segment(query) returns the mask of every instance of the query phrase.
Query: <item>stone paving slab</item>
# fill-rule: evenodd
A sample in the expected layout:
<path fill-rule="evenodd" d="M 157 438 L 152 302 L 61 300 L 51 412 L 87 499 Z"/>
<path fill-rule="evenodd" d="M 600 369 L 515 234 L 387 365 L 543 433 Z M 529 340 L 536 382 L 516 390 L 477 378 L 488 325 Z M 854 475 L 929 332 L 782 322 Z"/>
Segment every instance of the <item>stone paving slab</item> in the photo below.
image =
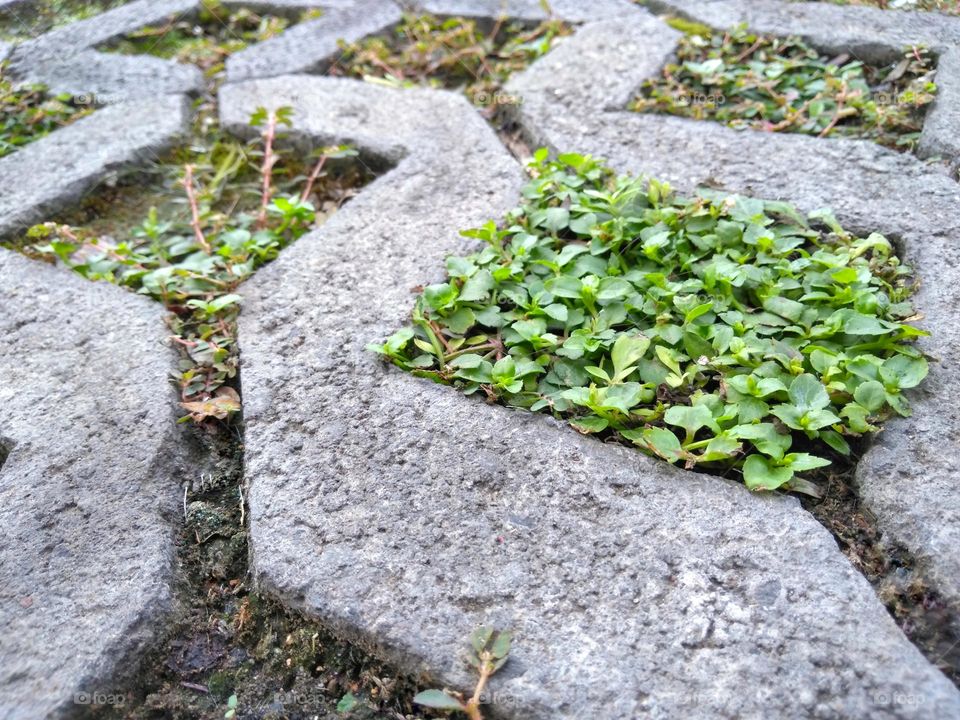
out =
<path fill-rule="evenodd" d="M 159 96 L 171 94 L 199 94 L 204 87 L 204 75 L 197 66 L 145 55 L 126 55 L 88 50 L 68 57 L 64 60 L 57 59 L 47 63 L 30 65 L 25 72 L 23 63 L 18 63 L 15 70 L 19 79 L 46 85 L 52 94 L 66 93 L 87 103 L 99 106 L 141 100 L 151 101 Z"/>
<path fill-rule="evenodd" d="M 77 714 L 86 693 L 116 693 L 115 677 L 130 673 L 170 608 L 174 523 L 178 521 L 179 480 L 174 395 L 167 377 L 176 357 L 163 343 L 167 333 L 161 307 L 110 285 L 89 283 L 78 276 L 0 249 L 0 441 L 10 453 L 0 469 L 0 521 L 4 537 L 0 550 L 0 715 L 6 720 L 31 720 Z"/>
<path fill-rule="evenodd" d="M 461 688 L 471 685 L 460 656 L 465 637 L 477 624 L 490 623 L 519 633 L 510 663 L 494 681 L 495 707 L 503 716 L 520 718 L 733 717 L 941 717 L 960 713 L 960 694 L 903 636 L 866 582 L 840 553 L 833 538 L 791 497 L 754 495 L 738 484 L 681 471 L 623 447 L 601 444 L 543 416 L 489 406 L 383 365 L 363 347 L 405 323 L 413 300 L 411 285 L 439 280 L 444 254 L 465 249 L 457 230 L 499 215 L 516 201 L 521 172 L 462 98 L 435 91 L 396 91 L 346 80 L 289 77 L 227 86 L 220 95 L 223 125 L 239 130 L 255 106 L 294 105 L 295 129 L 324 141 L 352 141 L 381 154 L 389 137 L 398 166 L 371 185 L 323 227 L 300 240 L 241 289 L 245 299 L 240 321 L 253 570 L 261 586 L 410 670 L 424 669 Z M 910 706 L 891 700 L 910 696 Z"/>
<path fill-rule="evenodd" d="M 960 93 L 960 61 L 956 58 L 960 48 L 960 18 L 933 12 L 888 11 L 866 6 L 842 6 L 826 2 L 782 2 L 778 0 L 651 0 L 648 5 L 662 12 L 674 12 L 719 29 L 726 29 L 742 23 L 757 31 L 777 35 L 800 35 L 810 44 L 829 54 L 848 53 L 866 62 L 886 63 L 898 59 L 906 48 L 916 45 L 930 47 L 938 56 L 937 76 L 938 99 L 928 111 L 917 153 L 920 157 L 942 156 L 948 159 L 960 158 L 960 111 L 956 108 Z"/>
<path fill-rule="evenodd" d="M 917 148 L 917 154 L 921 157 L 931 157 L 960 158 L 960 46 L 954 46 L 942 52 L 938 57 L 936 78 L 937 92 L 933 105 L 927 113 Z"/>
<path fill-rule="evenodd" d="M 893 542 L 902 544 L 918 557 L 942 594 L 960 611 L 960 510 L 952 500 L 959 483 L 960 419 L 955 400 L 960 392 L 960 329 L 954 319 L 960 299 L 960 186 L 938 167 L 865 141 L 820 139 L 805 136 L 732 130 L 719 124 L 622 111 L 627 99 L 644 76 L 653 74 L 669 44 L 657 20 L 640 16 L 631 21 L 602 22 L 586 28 L 506 86 L 506 92 L 523 96 L 517 119 L 531 132 L 533 142 L 562 150 L 575 149 L 608 158 L 621 171 L 638 172 L 668 180 L 687 193 L 702 185 L 764 198 L 790 201 L 806 211 L 829 205 L 848 228 L 862 232 L 880 231 L 897 240 L 922 281 L 914 304 L 926 317 L 920 324 L 933 333 L 920 345 L 935 358 L 928 381 L 913 397 L 914 418 L 892 422 L 859 464 L 858 477 L 863 498 Z M 601 98 L 607 99 L 607 113 L 592 112 Z"/>
<path fill-rule="evenodd" d="M 62 59 L 91 48 L 144 26 L 160 23 L 171 15 L 187 15 L 196 9 L 198 0 L 136 0 L 91 17 L 58 27 L 38 37 L 19 43 L 16 52 L 16 60 L 38 62 L 58 57 Z"/>
<path fill-rule="evenodd" d="M 141 0 L 106 11 L 99 15 L 57 28 L 36 38 L 16 44 L 10 59 L 10 72 L 20 81 L 48 85 L 52 92 L 91 97 L 99 104 L 108 104 L 172 93 L 199 93 L 204 84 L 202 72 L 194 66 L 145 55 L 128 56 L 117 53 L 105 53 L 93 49 L 98 45 L 147 25 L 160 23 L 169 16 L 187 14 L 196 8 L 196 0 Z"/>
<path fill-rule="evenodd" d="M 111 105 L 24 147 L 0 160 L 0 237 L 7 236 L 64 209 L 77 200 L 110 172 L 137 162 L 154 159 L 159 153 L 173 145 L 190 124 L 188 102 L 183 96 L 169 95 L 149 100 Z"/>
<path fill-rule="evenodd" d="M 868 6 L 840 5 L 829 2 L 792 2 L 781 0 L 649 0 L 646 4 L 657 11 L 671 11 L 716 28 L 726 29 L 742 23 L 757 31 L 778 35 L 798 35 L 826 52 L 852 52 L 866 62 L 884 62 L 898 58 L 900 49 L 915 44 L 922 44 L 936 50 L 960 44 L 960 18 L 932 12 L 890 11 Z"/>
<path fill-rule="evenodd" d="M 410 10 L 445 16 L 459 16 L 495 18 L 502 15 L 511 18 L 540 21 L 548 17 L 540 0 L 424 0 L 402 3 Z M 572 22 L 581 22 L 602 17 L 610 17 L 633 13 L 634 9 L 631 3 L 625 0 L 593 0 L 588 3 L 577 0 L 552 0 L 549 4 L 553 16 Z"/>
<path fill-rule="evenodd" d="M 401 20 L 401 13 L 396 4 L 387 0 L 357 0 L 349 6 L 327 9 L 321 17 L 293 26 L 278 36 L 251 46 L 228 58 L 226 64 L 228 83 L 247 79 L 323 69 L 324 62 L 340 54 L 337 41 L 355 42 L 368 35 L 380 33 Z"/>

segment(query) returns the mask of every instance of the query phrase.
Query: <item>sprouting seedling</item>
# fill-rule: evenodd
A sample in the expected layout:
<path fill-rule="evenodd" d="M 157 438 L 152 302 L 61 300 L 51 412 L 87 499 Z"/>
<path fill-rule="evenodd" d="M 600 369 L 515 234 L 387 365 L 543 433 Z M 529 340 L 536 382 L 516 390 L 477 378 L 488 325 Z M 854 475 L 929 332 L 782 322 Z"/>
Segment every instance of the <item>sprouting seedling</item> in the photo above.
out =
<path fill-rule="evenodd" d="M 227 701 L 227 709 L 224 715 L 225 720 L 232 720 L 236 717 L 238 706 L 238 698 L 236 694 L 232 694 Z"/>
<path fill-rule="evenodd" d="M 483 720 L 480 708 L 486 687 L 492 675 L 502 668 L 507 661 L 511 647 L 512 633 L 508 631 L 497 631 L 488 626 L 481 626 L 471 636 L 467 661 L 477 672 L 479 677 L 473 694 L 468 700 L 464 700 L 462 694 L 454 691 L 433 689 L 420 692 L 413 699 L 414 703 L 433 709 L 464 713 L 471 720 Z"/>
<path fill-rule="evenodd" d="M 257 217 L 256 226 L 260 230 L 267 226 L 268 209 L 273 192 L 272 173 L 277 157 L 274 151 L 274 143 L 276 139 L 277 128 L 280 123 L 292 126 L 292 108 L 285 106 L 277 109 L 268 111 L 262 107 L 258 107 L 251 117 L 249 124 L 253 127 L 263 127 L 262 134 L 264 142 L 264 153 L 261 171 L 262 185 L 260 210 Z"/>
<path fill-rule="evenodd" d="M 246 146 L 218 132 L 175 161 L 180 170 L 177 182 L 189 213 L 174 212 L 167 203 L 152 206 L 144 220 L 125 228 L 126 218 L 115 226 L 119 237 L 102 236 L 96 227 L 75 227 L 49 222 L 32 227 L 12 248 L 62 263 L 90 280 L 106 280 L 153 297 L 169 308 L 170 339 L 182 352 L 178 376 L 182 408 L 188 412 L 180 421 L 227 420 L 241 410 L 240 395 L 232 386 L 238 367 L 236 327 L 241 297 L 235 292 L 243 280 L 316 225 L 315 201 L 345 200 L 344 183 L 355 177 L 352 173 L 329 172 L 329 161 L 356 156 L 356 151 L 346 146 L 325 147 L 313 154 L 314 169 L 305 183 L 306 166 L 292 148 L 276 145 L 280 125 L 292 125 L 292 109 L 282 107 L 274 109 L 258 108 L 249 121 L 261 136 Z"/>

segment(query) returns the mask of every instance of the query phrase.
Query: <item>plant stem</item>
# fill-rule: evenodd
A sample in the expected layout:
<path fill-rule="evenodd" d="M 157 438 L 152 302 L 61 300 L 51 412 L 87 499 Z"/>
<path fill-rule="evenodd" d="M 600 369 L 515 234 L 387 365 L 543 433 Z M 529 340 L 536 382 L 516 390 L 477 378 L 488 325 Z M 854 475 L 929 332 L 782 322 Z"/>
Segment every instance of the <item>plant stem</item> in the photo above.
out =
<path fill-rule="evenodd" d="M 324 153 L 319 159 L 312 171 L 309 177 L 306 185 L 301 196 L 301 202 L 306 202 L 312 192 L 314 184 L 327 160 L 328 156 Z"/>
<path fill-rule="evenodd" d="M 489 679 L 493 672 L 493 667 L 490 659 L 484 659 L 479 669 L 480 676 L 473 695 L 464 707 L 467 715 L 470 720 L 484 720 L 480 710 L 480 704 L 483 692 Z"/>
<path fill-rule="evenodd" d="M 272 170 L 276 160 L 273 150 L 273 145 L 275 138 L 278 119 L 275 111 L 271 111 L 268 115 L 263 135 L 264 139 L 264 156 L 261 171 L 262 185 L 260 210 L 256 222 L 257 229 L 264 229 L 267 224 L 267 210 L 272 194 Z"/>
<path fill-rule="evenodd" d="M 191 212 L 191 223 L 197 243 L 207 255 L 211 254 L 212 248 L 206 239 L 202 229 L 199 209 L 193 184 L 194 176 L 193 177 L 194 167 L 191 163 L 185 166 L 185 175 L 183 182 Z"/>

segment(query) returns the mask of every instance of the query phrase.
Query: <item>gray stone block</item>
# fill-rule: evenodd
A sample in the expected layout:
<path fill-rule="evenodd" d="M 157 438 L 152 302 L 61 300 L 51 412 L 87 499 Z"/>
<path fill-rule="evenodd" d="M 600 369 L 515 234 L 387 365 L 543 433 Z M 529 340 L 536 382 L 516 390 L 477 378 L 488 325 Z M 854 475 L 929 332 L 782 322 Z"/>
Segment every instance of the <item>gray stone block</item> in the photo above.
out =
<path fill-rule="evenodd" d="M 939 49 L 960 44 L 960 18 L 931 12 L 888 11 L 868 6 L 848 6 L 825 2 L 785 2 L 781 0 L 650 0 L 645 4 L 659 11 L 674 12 L 719 29 L 726 29 L 745 22 L 753 30 L 776 35 L 799 35 L 812 45 L 828 53 L 848 52 L 867 62 L 886 62 L 900 57 L 904 48 L 917 44 Z"/>
<path fill-rule="evenodd" d="M 24 64 L 20 61 L 12 68 L 20 80 L 47 85 L 52 93 L 67 93 L 98 105 L 106 105 L 143 99 L 148 101 L 165 94 L 198 94 L 204 87 L 203 73 L 196 66 L 144 55 L 125 55 L 87 50 L 70 56 L 64 61 L 56 60 L 49 62 Z"/>
<path fill-rule="evenodd" d="M 79 53 L 144 26 L 161 23 L 168 16 L 186 15 L 197 8 L 197 0 L 137 0 L 92 17 L 53 29 L 37 38 L 19 44 L 14 57 L 17 64 L 27 65 L 55 60 L 64 61 L 72 55 Z"/>
<path fill-rule="evenodd" d="M 363 348 L 405 323 L 413 300 L 410 287 L 442 278 L 443 257 L 469 246 L 456 230 L 502 215 L 517 199 L 521 173 L 466 102 L 445 92 L 397 91 L 343 80 L 288 78 L 227 86 L 220 95 L 223 125 L 239 129 L 255 106 L 294 105 L 296 130 L 322 141 L 351 141 L 399 163 L 318 230 L 304 237 L 242 288 L 246 303 L 240 320 L 253 570 L 262 587 L 411 671 L 425 669 L 443 683 L 470 686 L 461 653 L 466 634 L 483 622 L 518 631 L 513 658 L 491 687 L 499 715 L 518 718 L 733 717 L 939 717 L 960 713 L 960 694 L 901 634 L 867 583 L 840 554 L 832 537 L 790 497 L 753 495 L 739 484 L 681 471 L 622 447 L 599 443 L 543 416 L 491 406 L 387 367 Z M 893 697 L 923 698 L 907 707 Z M 576 51 L 563 56 L 575 67 Z"/>
<path fill-rule="evenodd" d="M 937 85 L 936 98 L 925 119 L 920 139 L 917 148 L 917 154 L 921 157 L 935 157 L 956 158 L 960 157 L 960 47 L 952 47 L 941 54 L 938 59 L 935 81 Z"/>
<path fill-rule="evenodd" d="M 196 8 L 197 0 L 140 0 L 113 9 L 96 16 L 55 29 L 37 38 L 20 43 L 13 49 L 10 60 L 10 73 L 19 80 L 47 85 L 55 92 L 62 92 L 99 99 L 102 105 L 141 98 L 152 99 L 159 95 L 171 93 L 198 93 L 204 86 L 202 73 L 197 67 L 148 56 L 127 56 L 115 53 L 104 53 L 93 49 L 105 42 L 147 25 L 160 23 L 169 16 L 188 14 Z"/>
<path fill-rule="evenodd" d="M 293 26 L 278 36 L 251 46 L 228 58 L 226 65 L 228 83 L 260 77 L 270 77 L 289 73 L 306 72 L 324 69 L 324 63 L 340 54 L 338 41 L 343 39 L 349 42 L 357 41 L 368 35 L 383 32 L 402 18 L 397 6 L 388 0 L 359 0 L 348 7 L 327 9 L 321 17 Z"/>
<path fill-rule="evenodd" d="M 187 128 L 190 116 L 187 100 L 182 96 L 167 95 L 148 101 L 111 105 L 16 151 L 0 160 L 0 237 L 8 236 L 63 209 L 65 205 L 75 201 L 110 172 L 131 164 L 155 159 L 158 153 L 170 147 Z"/>
<path fill-rule="evenodd" d="M 914 394 L 914 418 L 890 423 L 875 447 L 861 460 L 858 475 L 863 499 L 877 515 L 888 540 L 904 545 L 915 554 L 955 611 L 960 610 L 960 516 L 952 499 L 960 479 L 955 460 L 960 456 L 960 420 L 956 408 L 960 379 L 960 336 L 954 318 L 960 284 L 960 190 L 941 165 L 932 165 L 866 141 L 819 139 L 807 136 L 732 130 L 716 123 L 619 111 L 625 96 L 648 74 L 665 48 L 659 31 L 646 19 L 589 26 L 507 85 L 507 92 L 525 97 L 516 116 L 535 142 L 563 151 L 586 152 L 608 158 L 618 169 L 666 179 L 687 193 L 702 185 L 764 198 L 790 201 L 806 211 L 830 205 L 847 228 L 862 232 L 879 231 L 898 241 L 923 282 L 915 300 L 932 335 L 920 345 L 939 361 L 933 364 L 924 392 Z M 591 110 L 602 97 L 612 98 L 606 114 Z M 607 74 L 589 68 L 611 68 Z"/>
<path fill-rule="evenodd" d="M 424 0 L 420 2 L 405 3 L 410 9 L 445 16 L 462 16 L 495 18 L 502 15 L 512 18 L 537 21 L 546 19 L 547 15 L 540 0 Z M 549 5 L 554 17 L 573 22 L 578 22 L 632 13 L 636 7 L 630 0 L 595 0 L 589 3 L 584 3 L 577 0 L 552 0 Z"/>
<path fill-rule="evenodd" d="M 103 705 L 123 691 L 119 678 L 130 675 L 170 609 L 174 527 L 177 521 L 180 474 L 174 395 L 167 376 L 176 363 L 175 352 L 163 346 L 167 331 L 160 306 L 107 284 L 91 284 L 78 276 L 0 249 L 0 415 L 0 441 L 10 453 L 0 468 L 0 520 L 4 539 L 0 546 L 0 712 L 8 720 L 75 717 L 95 692 Z"/>

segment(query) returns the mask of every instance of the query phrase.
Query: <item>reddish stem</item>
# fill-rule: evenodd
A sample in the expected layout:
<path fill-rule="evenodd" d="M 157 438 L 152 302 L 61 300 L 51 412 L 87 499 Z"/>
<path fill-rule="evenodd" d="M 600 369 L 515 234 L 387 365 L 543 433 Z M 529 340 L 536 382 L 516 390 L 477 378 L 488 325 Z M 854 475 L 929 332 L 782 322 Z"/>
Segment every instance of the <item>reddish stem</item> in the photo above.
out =
<path fill-rule="evenodd" d="M 257 229 L 264 229 L 267 224 L 267 210 L 272 194 L 272 170 L 276 160 L 273 150 L 273 145 L 275 138 L 278 119 L 275 112 L 271 111 L 268 115 L 263 135 L 264 139 L 264 156 L 261 171 L 262 184 L 260 209 L 256 223 Z"/>
<path fill-rule="evenodd" d="M 198 244 L 207 255 L 211 254 L 212 248 L 206 239 L 202 229 L 198 204 L 193 184 L 194 176 L 193 177 L 194 166 L 188 163 L 185 167 L 185 175 L 183 183 L 187 196 L 191 212 L 191 225 L 194 231 L 195 238 Z"/>
<path fill-rule="evenodd" d="M 301 197 L 301 202 L 306 202 L 312 192 L 313 187 L 323 168 L 328 156 L 326 155 L 322 155 L 314 167 L 309 177 Z"/>

